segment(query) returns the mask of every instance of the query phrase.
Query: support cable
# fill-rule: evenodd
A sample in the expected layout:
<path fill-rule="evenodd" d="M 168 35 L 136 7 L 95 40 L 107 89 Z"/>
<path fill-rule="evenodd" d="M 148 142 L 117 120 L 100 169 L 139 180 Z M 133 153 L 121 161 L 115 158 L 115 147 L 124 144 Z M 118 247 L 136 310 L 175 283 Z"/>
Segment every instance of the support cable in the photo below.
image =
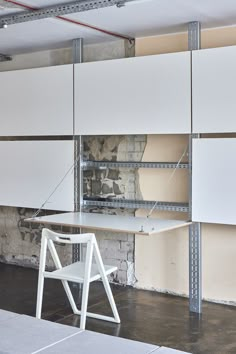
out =
<path fill-rule="evenodd" d="M 40 212 L 57 190 L 64 181 L 69 174 L 71 172 L 75 169 L 73 168 L 77 168 L 78 161 L 80 160 L 80 154 L 78 157 L 70 167 L 65 174 L 61 179 L 59 182 L 52 191 L 47 198 L 42 204 L 39 208 L 32 216 L 32 218 L 37 217 L 37 216 Z"/>
<path fill-rule="evenodd" d="M 186 154 L 188 149 L 188 145 L 187 145 L 182 154 L 175 168 L 172 172 L 170 176 L 167 181 L 166 186 L 166 187 L 169 186 L 169 185 L 173 178 L 182 160 Z M 148 214 L 147 217 L 148 219 L 151 216 L 155 208 L 160 201 L 158 200 L 157 200 Z"/>

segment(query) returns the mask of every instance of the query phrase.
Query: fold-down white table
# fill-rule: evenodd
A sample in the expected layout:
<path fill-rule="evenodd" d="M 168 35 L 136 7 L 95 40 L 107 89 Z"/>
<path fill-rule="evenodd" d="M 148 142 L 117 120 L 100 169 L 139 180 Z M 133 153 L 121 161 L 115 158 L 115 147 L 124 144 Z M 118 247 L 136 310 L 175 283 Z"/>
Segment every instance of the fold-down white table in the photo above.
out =
<path fill-rule="evenodd" d="M 69 212 L 71 213 L 65 213 L 40 217 L 25 219 L 25 221 L 42 224 L 66 226 L 87 229 L 101 230 L 113 232 L 128 233 L 148 236 L 175 229 L 187 226 L 191 224 L 191 221 L 155 219 L 154 218 L 125 216 L 112 215 L 108 215 L 93 213 Z"/>
<path fill-rule="evenodd" d="M 66 213 L 33 218 L 25 219 L 25 221 L 44 224 L 68 226 L 82 228 L 87 229 L 106 230 L 104 231 L 119 232 L 137 234 L 147 236 L 174 229 L 186 226 L 192 223 L 188 221 L 177 220 L 159 219 L 127 216 L 107 215 L 95 213 L 89 213 L 73 212 L 71 213 Z"/>

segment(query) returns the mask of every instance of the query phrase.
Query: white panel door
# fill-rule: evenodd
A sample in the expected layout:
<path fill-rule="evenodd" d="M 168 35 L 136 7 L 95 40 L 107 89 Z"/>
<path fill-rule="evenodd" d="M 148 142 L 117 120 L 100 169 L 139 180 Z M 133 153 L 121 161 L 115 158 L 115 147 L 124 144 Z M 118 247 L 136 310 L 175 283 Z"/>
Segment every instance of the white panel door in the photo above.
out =
<path fill-rule="evenodd" d="M 1 168 L 0 181 L 0 205 L 5 206 L 24 207 L 35 208 L 37 209 L 41 207 L 58 185 L 59 186 L 44 206 L 43 209 L 47 209 L 69 211 L 73 211 L 74 191 L 74 179 L 73 168 L 74 150 L 72 141 L 0 141 L 0 164 Z"/>
<path fill-rule="evenodd" d="M 218 48 L 195 51 L 193 53 L 193 130 L 196 133 L 234 132 L 236 132 L 236 92 L 235 88 L 236 82 L 236 46 L 230 47 Z"/>
<path fill-rule="evenodd" d="M 153 134 L 190 133 L 191 125 L 190 52 L 178 53 L 113 60 L 79 64 L 75 64 L 75 133 L 83 135 L 128 134 Z"/>
<path fill-rule="evenodd" d="M 236 225 L 236 204 L 235 200 L 236 196 L 236 166 L 235 162 L 236 150 L 236 139 L 224 138 L 220 139 L 196 139 L 193 143 L 193 188 L 192 203 L 193 201 L 192 217 L 193 221 L 201 222 L 227 224 Z"/>
<path fill-rule="evenodd" d="M 58 135 L 73 135 L 73 65 L 58 66 L 5 72 L 0 72 L 0 136 L 17 136 Z"/>

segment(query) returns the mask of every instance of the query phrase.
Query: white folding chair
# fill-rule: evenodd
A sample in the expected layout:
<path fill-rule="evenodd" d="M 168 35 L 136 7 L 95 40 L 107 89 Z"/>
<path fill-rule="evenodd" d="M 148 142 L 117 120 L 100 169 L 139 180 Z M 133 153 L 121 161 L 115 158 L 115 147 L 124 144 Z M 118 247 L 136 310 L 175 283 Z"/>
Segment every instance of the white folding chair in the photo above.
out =
<path fill-rule="evenodd" d="M 37 297 L 36 316 L 39 320 L 41 317 L 44 282 L 44 278 L 61 279 L 65 291 L 74 314 L 81 315 L 80 322 L 80 328 L 85 330 L 86 316 L 102 320 L 120 323 L 120 319 L 112 293 L 107 276 L 118 269 L 117 267 L 104 265 L 99 251 L 95 236 L 93 233 L 81 234 L 62 234 L 54 232 L 48 229 L 44 228 L 42 232 L 41 250 L 40 259 Z M 102 279 L 104 286 L 114 317 L 110 317 L 87 312 L 89 288 L 90 283 L 99 279 Z M 87 248 L 85 262 L 76 262 L 64 267 L 63 268 L 54 245 L 54 242 L 66 244 L 87 244 Z M 79 283 L 83 283 L 81 311 L 77 308 L 69 286 L 68 281 Z M 48 247 L 57 270 L 51 272 L 45 271 L 47 247 Z M 92 263 L 93 254 L 95 258 L 95 263 Z"/>

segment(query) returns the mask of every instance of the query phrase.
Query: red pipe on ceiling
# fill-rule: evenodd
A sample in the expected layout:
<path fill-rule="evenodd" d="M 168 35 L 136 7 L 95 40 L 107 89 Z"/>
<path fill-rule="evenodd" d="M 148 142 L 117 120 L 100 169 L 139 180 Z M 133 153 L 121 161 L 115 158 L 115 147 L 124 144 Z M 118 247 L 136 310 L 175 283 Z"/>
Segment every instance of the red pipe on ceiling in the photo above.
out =
<path fill-rule="evenodd" d="M 74 24 L 91 29 L 92 29 L 99 32 L 112 36 L 122 39 L 127 40 L 125 39 L 130 40 L 130 37 L 129 37 L 112 32 L 105 30 L 95 26 L 84 23 L 71 19 L 62 16 L 58 16 L 55 18 Z M 8 2 L 16 5 L 28 10 L 34 11 L 35 10 L 39 10 L 39 8 L 37 8 L 21 3 L 17 2 L 19 1 L 9 0 L 5 0 L 3 1 Z"/>

